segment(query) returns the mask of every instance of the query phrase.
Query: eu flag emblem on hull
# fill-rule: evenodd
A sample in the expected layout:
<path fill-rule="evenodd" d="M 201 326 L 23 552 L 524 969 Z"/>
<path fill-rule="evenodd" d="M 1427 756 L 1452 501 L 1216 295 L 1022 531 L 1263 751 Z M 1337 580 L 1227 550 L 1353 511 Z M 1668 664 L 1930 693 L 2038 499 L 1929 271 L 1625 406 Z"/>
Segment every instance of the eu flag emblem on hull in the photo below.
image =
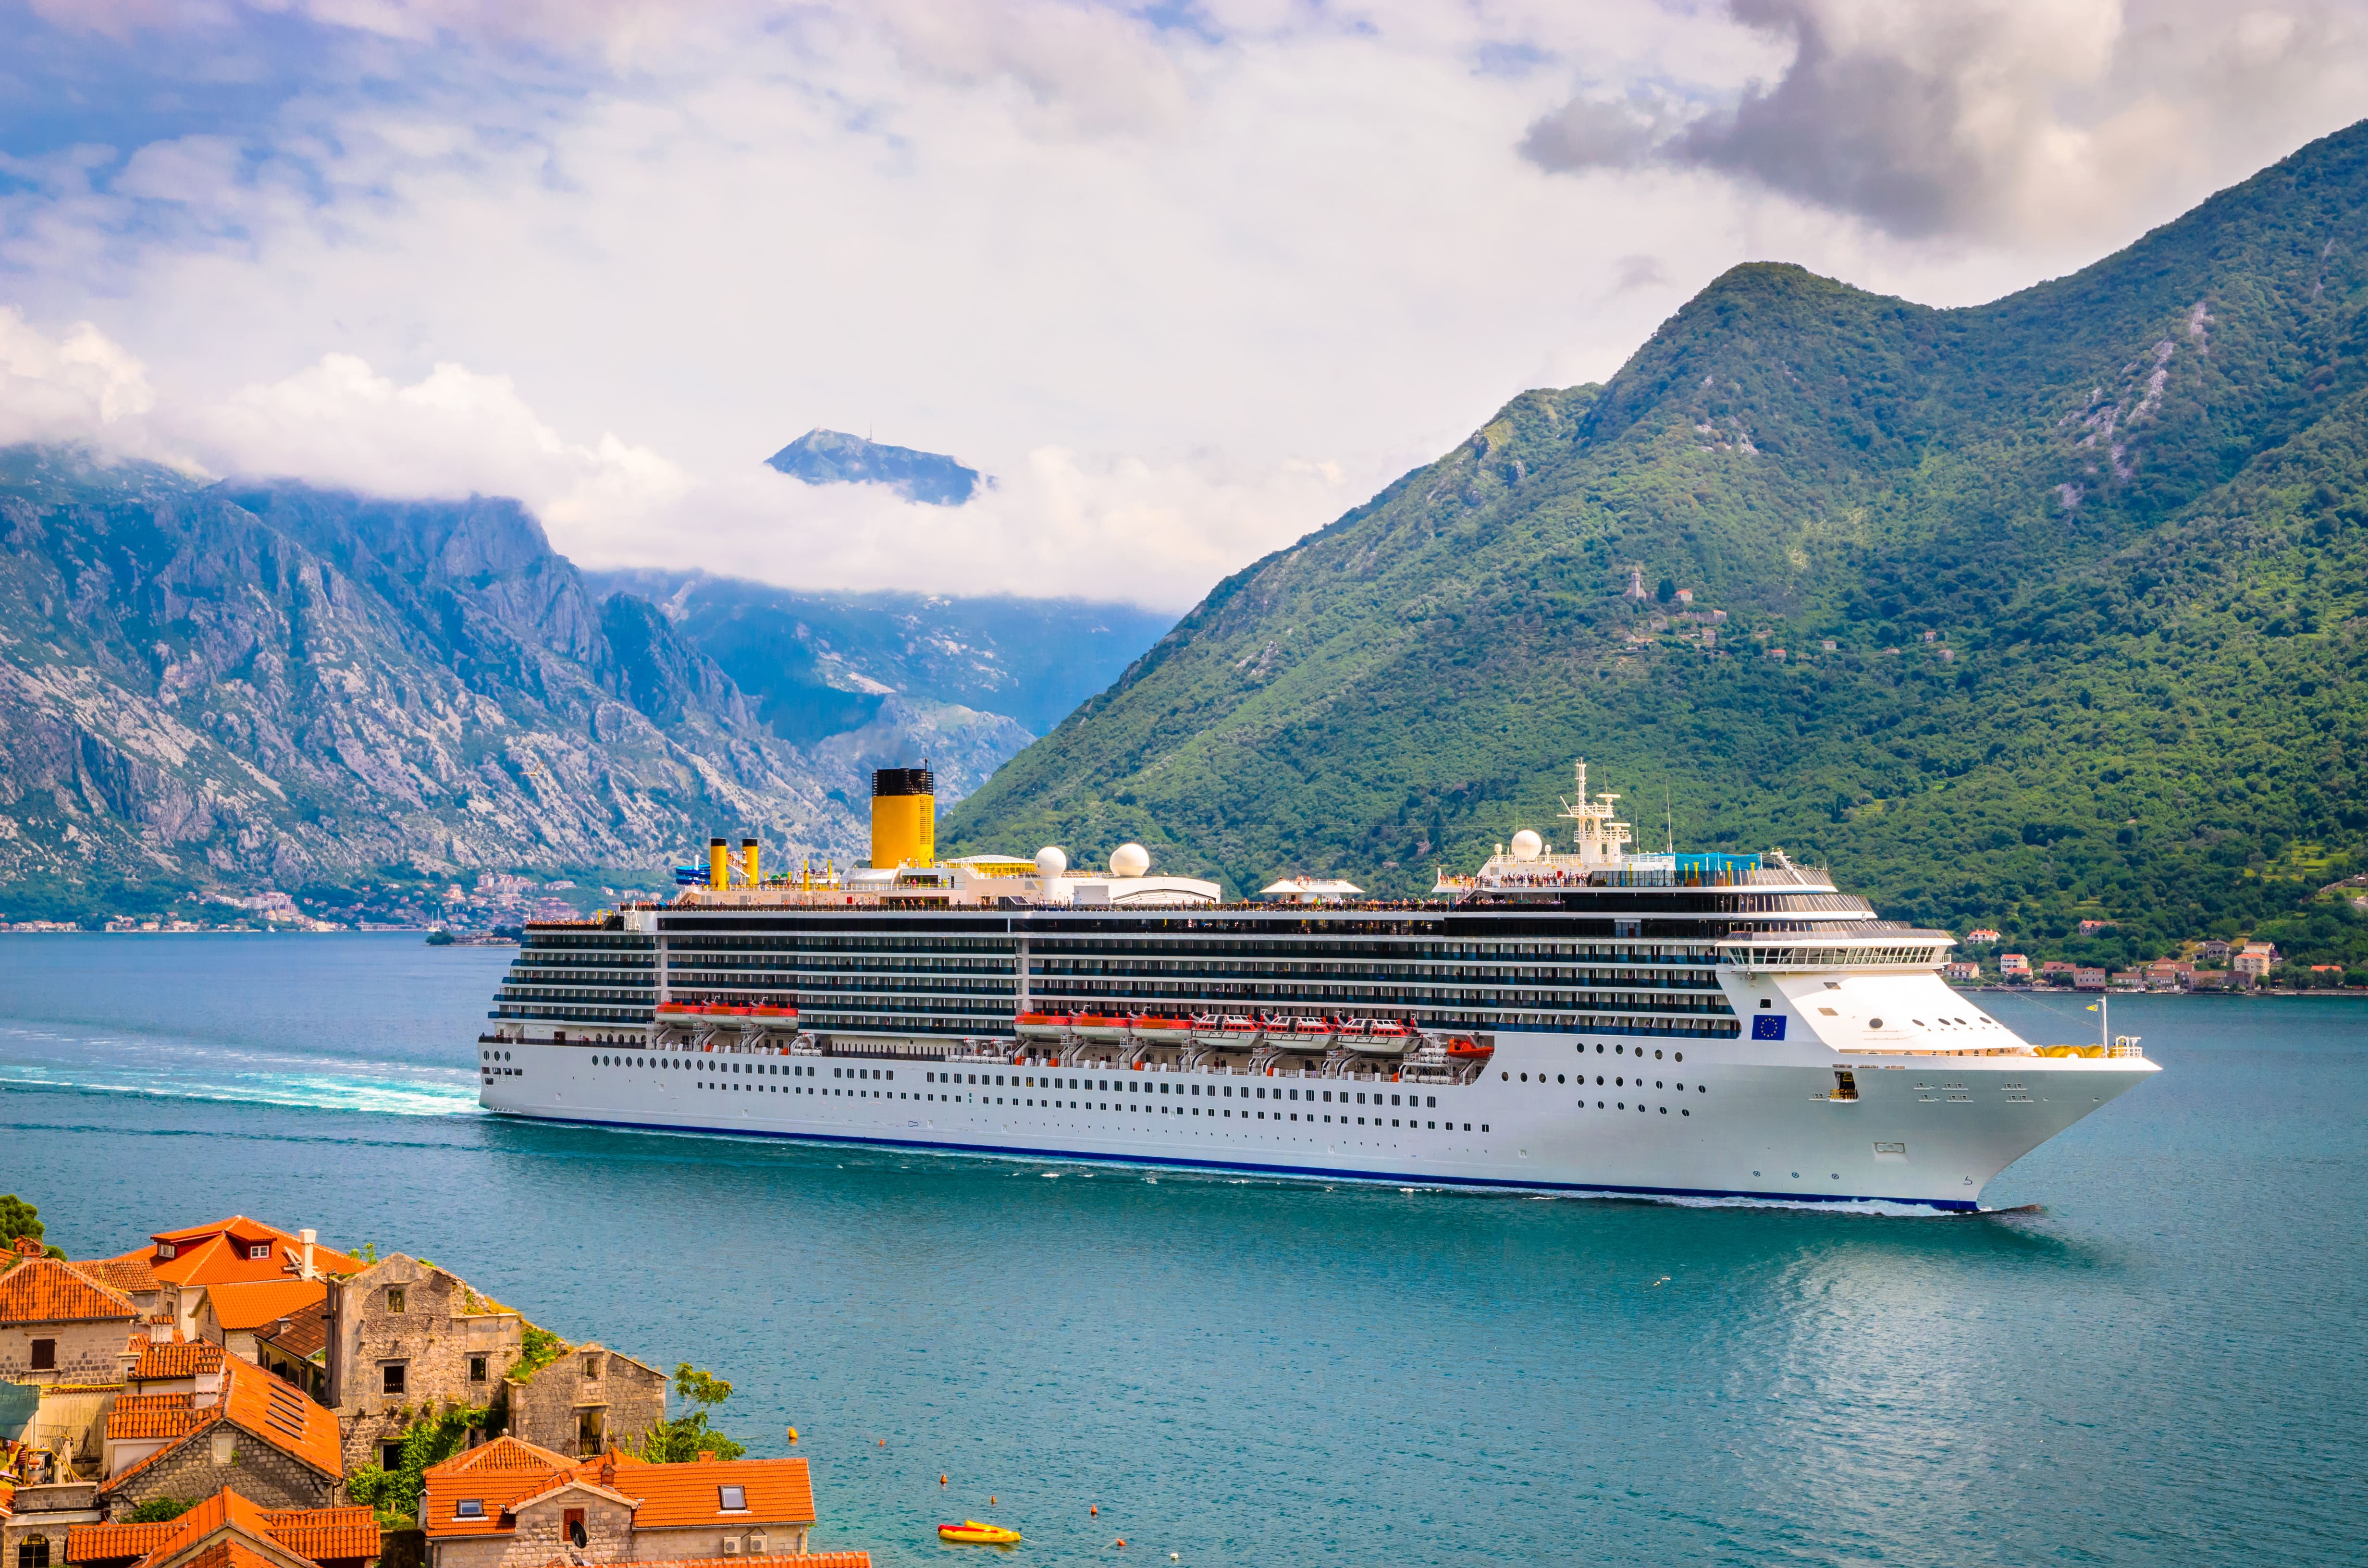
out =
<path fill-rule="evenodd" d="M 1784 1040 L 1786 1019 L 1784 1015 L 1764 1014 L 1754 1017 L 1752 1036 L 1754 1040 Z"/>

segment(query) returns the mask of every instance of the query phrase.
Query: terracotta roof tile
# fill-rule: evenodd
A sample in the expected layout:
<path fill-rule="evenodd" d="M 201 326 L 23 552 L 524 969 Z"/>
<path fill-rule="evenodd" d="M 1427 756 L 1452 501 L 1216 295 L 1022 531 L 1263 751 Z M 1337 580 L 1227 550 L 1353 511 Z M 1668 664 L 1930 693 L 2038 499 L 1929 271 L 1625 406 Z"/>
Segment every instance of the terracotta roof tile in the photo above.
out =
<path fill-rule="evenodd" d="M 159 1279 L 180 1285 L 215 1286 L 222 1283 L 281 1278 L 294 1275 L 302 1249 L 299 1237 L 241 1215 L 224 1221 L 154 1235 L 155 1248 L 149 1254 L 150 1267 Z M 313 1255 L 316 1270 L 342 1275 L 360 1270 L 363 1261 L 315 1243 Z M 267 1251 L 261 1259 L 248 1256 L 258 1245 Z M 167 1244 L 175 1250 L 170 1259 L 160 1256 Z"/>
<path fill-rule="evenodd" d="M 548 1490 L 553 1479 L 575 1469 L 576 1460 L 506 1435 L 427 1469 L 424 1473 L 426 1534 L 433 1540 L 498 1533 L 501 1514 L 518 1501 Z M 459 1517 L 456 1505 L 465 1498 L 480 1504 L 480 1517 Z"/>
<path fill-rule="evenodd" d="M 151 1250 L 141 1249 L 114 1257 L 75 1261 L 73 1267 L 96 1280 L 113 1289 L 133 1294 L 157 1291 L 162 1284 L 150 1267 Z"/>
<path fill-rule="evenodd" d="M 267 1328 L 280 1319 L 325 1302 L 328 1284 L 324 1279 L 278 1278 L 263 1280 L 226 1282 L 211 1287 L 207 1298 L 215 1318 L 224 1330 L 244 1331 Z"/>
<path fill-rule="evenodd" d="M 226 1539 L 213 1542 L 196 1554 L 183 1560 L 180 1568 L 280 1568 L 272 1559 L 234 1539 Z"/>
<path fill-rule="evenodd" d="M 222 1346 L 208 1341 L 164 1343 L 150 1342 L 141 1343 L 139 1356 L 130 1378 L 134 1381 L 163 1381 L 208 1375 L 220 1370 L 226 1357 Z"/>
<path fill-rule="evenodd" d="M 179 1528 L 175 1521 L 157 1523 L 115 1523 L 69 1527 L 64 1560 L 70 1564 L 142 1557 L 176 1533 Z"/>
<path fill-rule="evenodd" d="M 301 1392 L 273 1375 L 234 1358 L 225 1358 L 222 1405 L 232 1422 L 327 1475 L 343 1478 L 342 1454 L 336 1416 Z"/>
<path fill-rule="evenodd" d="M 261 1330 L 270 1343 L 302 1358 L 309 1359 L 325 1349 L 328 1333 L 327 1301 L 324 1299 L 290 1315 L 283 1329 Z"/>
<path fill-rule="evenodd" d="M 800 1457 L 682 1463 L 653 1463 L 616 1455 L 614 1475 L 604 1483 L 641 1502 L 633 1518 L 636 1529 L 746 1521 L 811 1524 L 815 1518 L 808 1460 Z M 747 1507 L 727 1513 L 721 1506 L 720 1487 L 741 1486 Z M 580 1462 L 575 1469 L 591 1478 L 601 1475 L 605 1459 Z"/>
<path fill-rule="evenodd" d="M 138 1314 L 128 1300 L 63 1262 L 48 1258 L 28 1258 L 0 1277 L 0 1323 L 21 1324 L 135 1320 Z"/>
<path fill-rule="evenodd" d="M 365 1506 L 317 1509 L 275 1510 L 265 1513 L 269 1537 L 290 1550 L 316 1562 L 380 1556 L 383 1540 L 374 1510 Z"/>
<path fill-rule="evenodd" d="M 105 1435 L 108 1441 L 179 1439 L 220 1418 L 219 1408 L 195 1409 L 188 1393 L 179 1393 L 119 1396 L 106 1421 Z"/>
<path fill-rule="evenodd" d="M 143 1562 L 157 1562 L 178 1554 L 224 1527 L 235 1527 L 252 1535 L 264 1535 L 268 1528 L 263 1509 L 244 1495 L 227 1487 L 199 1502 L 171 1522 L 172 1534 L 152 1547 Z"/>

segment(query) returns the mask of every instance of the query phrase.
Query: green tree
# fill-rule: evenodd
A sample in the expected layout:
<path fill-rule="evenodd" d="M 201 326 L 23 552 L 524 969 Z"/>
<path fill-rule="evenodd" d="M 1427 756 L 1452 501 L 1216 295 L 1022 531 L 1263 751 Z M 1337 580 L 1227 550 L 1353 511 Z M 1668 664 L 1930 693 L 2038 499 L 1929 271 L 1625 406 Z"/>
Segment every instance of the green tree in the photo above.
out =
<path fill-rule="evenodd" d="M 159 1495 L 142 1501 L 122 1518 L 125 1523 L 149 1523 L 168 1522 L 178 1517 L 194 1506 L 194 1500 Z"/>
<path fill-rule="evenodd" d="M 1656 591 L 1656 601 L 1666 605 L 1673 600 L 1678 587 L 1673 578 L 1664 577 L 1659 583 Z"/>
<path fill-rule="evenodd" d="M 709 1411 L 730 1398 L 734 1385 L 686 1362 L 677 1365 L 674 1392 L 700 1408 L 659 1423 L 644 1437 L 638 1456 L 650 1462 L 688 1462 L 705 1452 L 719 1460 L 734 1460 L 746 1454 L 746 1446 L 709 1427 Z"/>
<path fill-rule="evenodd" d="M 17 1194 L 0 1196 L 0 1248 L 10 1246 L 19 1238 L 29 1238 L 38 1242 L 43 1240 L 45 1229 L 35 1206 L 23 1200 Z M 45 1256 L 62 1260 L 67 1256 L 63 1250 L 54 1245 L 44 1245 Z"/>
<path fill-rule="evenodd" d="M 358 1468 L 348 1479 L 347 1491 L 353 1501 L 374 1508 L 382 1529 L 407 1530 L 418 1528 L 417 1513 L 424 1490 L 424 1471 L 467 1449 L 472 1435 L 486 1429 L 488 1412 L 484 1407 L 452 1407 L 413 1425 L 404 1435 L 400 1460 L 392 1471 L 371 1463 Z"/>

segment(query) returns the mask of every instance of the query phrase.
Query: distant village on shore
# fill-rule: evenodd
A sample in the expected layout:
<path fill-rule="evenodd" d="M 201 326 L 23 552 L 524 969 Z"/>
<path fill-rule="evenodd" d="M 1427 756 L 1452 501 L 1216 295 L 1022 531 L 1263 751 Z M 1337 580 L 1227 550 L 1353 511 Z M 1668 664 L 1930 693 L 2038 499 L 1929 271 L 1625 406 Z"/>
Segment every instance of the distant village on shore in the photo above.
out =
<path fill-rule="evenodd" d="M 243 1216 L 154 1233 L 149 1244 L 117 1256 L 74 1260 L 46 1244 L 34 1209 L 0 1197 L 0 1568 L 593 1568 L 622 1562 L 653 1568 L 871 1568 L 868 1551 L 809 1550 L 818 1520 L 805 1458 L 757 1458 L 707 1423 L 732 1386 L 685 1362 L 672 1375 L 599 1341 L 568 1342 L 445 1267 L 402 1254 L 350 1253 Z M 669 1391 L 691 1408 L 669 1417 Z"/>
<path fill-rule="evenodd" d="M 2338 987 L 2345 983 L 2346 969 L 2340 964 L 2289 965 L 2272 942 L 2207 938 L 2185 945 L 2180 953 L 2119 970 L 2050 959 L 2035 964 L 2022 952 L 1995 950 L 2002 937 L 1994 929 L 1977 928 L 1965 934 L 1964 950 L 1977 953 L 1945 963 L 1943 976 L 1957 985 L 2010 989 L 2064 989 L 2085 992 L 2242 992 L 2280 993 Z M 2080 923 L 2080 936 L 2096 936 L 2111 928 L 2112 922 L 2088 919 Z M 2368 983 L 2368 973 L 2361 973 L 2351 983 Z"/>

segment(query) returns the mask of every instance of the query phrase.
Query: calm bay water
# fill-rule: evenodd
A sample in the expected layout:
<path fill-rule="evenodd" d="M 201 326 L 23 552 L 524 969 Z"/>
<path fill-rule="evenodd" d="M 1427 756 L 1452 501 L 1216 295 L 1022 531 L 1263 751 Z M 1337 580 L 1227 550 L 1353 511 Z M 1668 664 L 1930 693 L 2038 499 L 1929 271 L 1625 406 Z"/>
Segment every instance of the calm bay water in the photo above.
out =
<path fill-rule="evenodd" d="M 476 1111 L 472 1038 L 507 950 L 428 949 L 414 937 L 0 937 L 0 1190 L 24 1194 L 76 1256 L 128 1250 L 154 1230 L 235 1212 L 432 1257 L 570 1338 L 594 1337 L 664 1369 L 688 1358 L 736 1383 L 722 1425 L 772 1454 L 794 1423 L 815 1469 L 823 1545 L 868 1546 L 882 1565 L 943 1561 L 930 1527 L 970 1514 L 1026 1530 L 1018 1556 L 1053 1564 L 1131 1558 L 1198 1563 L 2356 1563 L 2367 1528 L 2368 1004 L 2340 1000 L 2126 999 L 2112 1017 L 2169 1070 L 2003 1174 L 1986 1198 L 2044 1211 L 1945 1220 L 1364 1188 L 512 1124 Z M 2032 1039 L 2088 1039 L 2095 1021 L 2068 998 L 1984 1000 Z"/>

